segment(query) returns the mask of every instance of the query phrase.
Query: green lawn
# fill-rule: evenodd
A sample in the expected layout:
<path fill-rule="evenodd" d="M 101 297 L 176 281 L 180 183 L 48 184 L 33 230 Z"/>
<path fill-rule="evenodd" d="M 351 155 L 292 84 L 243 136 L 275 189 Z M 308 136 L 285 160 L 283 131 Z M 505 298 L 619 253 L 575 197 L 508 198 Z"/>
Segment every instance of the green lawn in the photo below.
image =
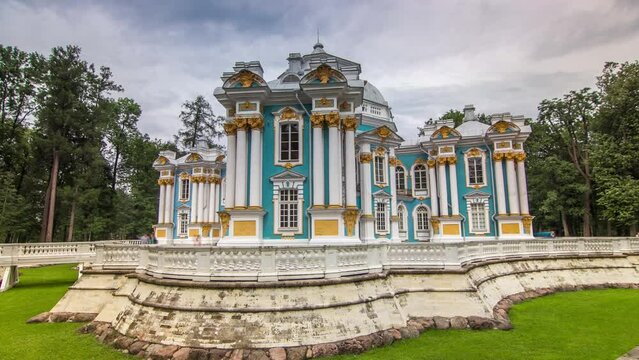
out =
<path fill-rule="evenodd" d="M 639 343 L 639 291 L 619 289 L 560 293 L 533 300 L 516 306 L 510 311 L 515 329 L 508 331 L 489 330 L 485 331 L 458 330 L 428 331 L 416 339 L 402 341 L 389 347 L 376 349 L 359 356 L 340 356 L 333 359 L 465 359 L 594 359 L 615 359 Z M 99 343 L 90 335 L 80 335 L 75 332 L 82 324 L 61 323 L 55 324 L 25 324 L 26 320 L 32 316 L 50 309 L 74 281 L 77 274 L 71 265 L 63 265 L 21 270 L 22 274 L 20 285 L 0 295 L 0 359 L 132 359 L 127 356 Z"/>
<path fill-rule="evenodd" d="M 56 323 L 26 324 L 26 320 L 33 316 L 50 310 L 62 296 L 77 277 L 77 272 L 70 264 L 37 268 L 19 269 L 22 274 L 19 284 L 14 288 L 0 294 L 0 360 L 25 359 L 129 359 L 133 358 L 101 344 L 91 335 L 80 335 L 75 332 L 83 324 L 73 323 Z"/>

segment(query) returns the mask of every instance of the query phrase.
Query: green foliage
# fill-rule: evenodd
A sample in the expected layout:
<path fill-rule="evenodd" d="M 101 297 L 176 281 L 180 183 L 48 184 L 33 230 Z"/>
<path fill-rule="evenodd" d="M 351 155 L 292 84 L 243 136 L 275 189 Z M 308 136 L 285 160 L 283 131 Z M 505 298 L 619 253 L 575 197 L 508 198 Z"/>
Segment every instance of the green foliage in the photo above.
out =
<path fill-rule="evenodd" d="M 183 126 L 175 137 L 175 143 L 185 149 L 193 148 L 199 140 L 205 141 L 209 147 L 221 147 L 214 142 L 223 136 L 222 127 L 223 118 L 215 116 L 209 102 L 203 96 L 199 95 L 192 101 L 187 101 L 182 105 L 183 109 L 179 117 Z"/>
<path fill-rule="evenodd" d="M 359 360 L 378 359 L 422 359 L 471 360 L 475 359 L 490 360 L 494 359 L 505 360 L 549 360 L 553 359 L 570 360 L 602 360 L 615 359 L 639 344 L 639 324 L 635 320 L 639 313 L 639 309 L 636 305 L 639 300 L 639 290 L 613 289 L 558 293 L 515 305 L 509 313 L 514 327 L 511 331 L 491 330 L 478 331 L 472 330 L 428 330 L 418 338 L 403 340 L 388 347 L 379 348 L 357 356 L 338 356 L 330 359 L 355 359 Z"/>
<path fill-rule="evenodd" d="M 55 359 L 131 359 L 132 357 L 99 343 L 92 335 L 80 335 L 75 331 L 83 325 L 76 323 L 57 323 L 27 324 L 26 320 L 40 313 L 49 311 L 64 294 L 69 286 L 77 279 L 77 272 L 71 264 L 36 268 L 20 269 L 22 274 L 18 285 L 9 291 L 0 294 L 0 345 L 0 359 L 6 360 Z"/>

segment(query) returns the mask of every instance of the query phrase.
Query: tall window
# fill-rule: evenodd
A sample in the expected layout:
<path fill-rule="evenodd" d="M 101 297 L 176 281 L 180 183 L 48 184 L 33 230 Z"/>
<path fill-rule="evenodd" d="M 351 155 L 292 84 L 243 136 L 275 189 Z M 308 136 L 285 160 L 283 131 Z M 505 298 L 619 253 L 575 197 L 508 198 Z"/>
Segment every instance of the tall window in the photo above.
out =
<path fill-rule="evenodd" d="M 398 228 L 400 233 L 400 235 L 405 235 L 408 229 L 407 228 L 407 215 L 405 206 L 401 205 L 399 206 L 398 207 L 397 212 L 399 220 Z"/>
<path fill-rule="evenodd" d="M 383 184 L 386 182 L 385 179 L 385 175 L 384 156 L 376 155 L 375 155 L 374 159 L 375 179 L 375 183 L 379 184 Z"/>
<path fill-rule="evenodd" d="M 427 168 L 423 164 L 419 164 L 414 167 L 414 190 L 419 191 L 428 192 L 428 173 Z"/>
<path fill-rule="evenodd" d="M 298 191 L 295 189 L 281 189 L 279 193 L 279 201 L 280 211 L 279 222 L 279 226 L 281 230 L 298 230 Z"/>
<path fill-rule="evenodd" d="M 483 185 L 484 183 L 483 158 L 480 156 L 475 156 L 471 157 L 468 157 L 467 161 L 468 165 L 468 177 L 469 185 Z"/>
<path fill-rule="evenodd" d="M 285 162 L 299 162 L 299 125 L 296 121 L 295 123 L 285 123 L 280 125 L 280 161 Z"/>
<path fill-rule="evenodd" d="M 486 219 L 485 205 L 482 203 L 471 203 L 470 206 L 471 232 L 478 233 L 487 232 Z"/>
<path fill-rule="evenodd" d="M 405 169 L 401 166 L 397 166 L 395 171 L 396 181 L 396 189 L 398 193 L 403 194 L 406 192 L 406 178 Z"/>
<path fill-rule="evenodd" d="M 190 180 L 187 178 L 183 179 L 181 179 L 180 184 L 180 200 L 182 201 L 186 201 L 189 199 L 190 193 Z"/>
<path fill-rule="evenodd" d="M 416 219 L 416 227 L 417 231 L 428 231 L 429 229 L 428 211 L 426 207 L 422 206 L 421 206 L 417 208 Z"/>
<path fill-rule="evenodd" d="M 387 204 L 384 202 L 377 202 L 376 207 L 375 219 L 376 231 L 379 233 L 384 233 L 388 231 L 387 216 Z"/>
<path fill-rule="evenodd" d="M 179 216 L 179 235 L 187 235 L 188 225 L 189 221 L 188 214 L 187 212 L 180 212 L 178 216 Z"/>

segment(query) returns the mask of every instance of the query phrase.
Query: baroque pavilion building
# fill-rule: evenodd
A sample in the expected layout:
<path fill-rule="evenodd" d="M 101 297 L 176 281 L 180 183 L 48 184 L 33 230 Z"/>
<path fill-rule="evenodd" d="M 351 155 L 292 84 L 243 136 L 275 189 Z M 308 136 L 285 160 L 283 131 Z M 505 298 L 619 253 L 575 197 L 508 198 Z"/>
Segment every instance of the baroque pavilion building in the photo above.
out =
<path fill-rule="evenodd" d="M 155 235 L 160 243 L 215 243 L 222 245 L 286 244 L 296 242 L 315 244 L 342 243 L 422 241 L 434 242 L 532 238 L 532 217 L 529 213 L 526 179 L 524 143 L 531 130 L 522 117 L 503 113 L 490 116 L 490 125 L 477 120 L 472 104 L 465 107 L 463 123 L 455 128 L 452 120 L 435 121 L 427 125 L 418 141 L 407 143 L 398 134 L 390 106 L 376 87 L 360 77 L 361 64 L 326 53 L 321 43 L 316 43 L 311 54 L 290 53 L 288 59 L 288 68 L 274 80 L 266 82 L 259 61 L 236 62 L 232 72 L 222 73 L 222 86 L 213 93 L 228 113 L 224 127 L 227 137 L 226 153 L 199 145 L 180 157 L 172 151 L 163 151 L 153 165 L 159 172 L 160 199 Z"/>

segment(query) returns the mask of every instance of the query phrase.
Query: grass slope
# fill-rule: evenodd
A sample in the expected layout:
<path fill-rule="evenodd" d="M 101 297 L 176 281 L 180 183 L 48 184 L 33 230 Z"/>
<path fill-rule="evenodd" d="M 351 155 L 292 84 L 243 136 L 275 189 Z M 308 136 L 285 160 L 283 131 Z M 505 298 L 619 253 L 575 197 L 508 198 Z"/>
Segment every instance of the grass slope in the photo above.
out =
<path fill-rule="evenodd" d="M 75 332 L 83 324 L 71 323 L 60 323 L 26 324 L 26 320 L 33 316 L 50 310 L 63 295 L 67 289 L 77 278 L 77 271 L 70 265 L 61 265 L 37 268 L 19 269 L 22 274 L 19 284 L 15 288 L 0 294 L 0 360 L 25 359 L 131 359 L 133 358 L 98 343 L 92 335 L 80 335 Z"/>
<path fill-rule="evenodd" d="M 339 356 L 332 359 L 430 359 L 463 360 L 482 359 L 534 359 L 538 360 L 557 359 L 615 359 L 639 343 L 639 291 L 617 289 L 555 294 L 514 306 L 510 313 L 515 328 L 511 331 L 431 330 L 416 339 L 404 340 L 389 347 L 376 349 L 358 356 Z M 70 285 L 75 281 L 76 273 L 72 266 L 62 265 L 20 270 L 23 274 L 19 286 L 0 294 L 0 359 L 129 359 L 133 358 L 100 344 L 90 335 L 80 335 L 75 332 L 82 324 L 63 323 L 55 324 L 25 324 L 26 320 L 36 314 L 50 310 Z"/>
<path fill-rule="evenodd" d="M 419 338 L 401 341 L 389 347 L 376 349 L 359 356 L 339 356 L 332 359 L 356 359 L 360 360 L 377 359 L 443 359 L 450 360 L 461 359 L 465 360 L 478 359 L 529 359 L 542 360 L 557 359 L 566 360 L 570 359 L 609 360 L 615 359 L 639 344 L 639 290 L 611 289 L 609 290 L 594 290 L 554 294 L 516 305 L 511 309 L 510 314 L 514 329 L 509 331 L 489 330 L 483 331 L 461 330 L 434 330 L 423 333 Z"/>

